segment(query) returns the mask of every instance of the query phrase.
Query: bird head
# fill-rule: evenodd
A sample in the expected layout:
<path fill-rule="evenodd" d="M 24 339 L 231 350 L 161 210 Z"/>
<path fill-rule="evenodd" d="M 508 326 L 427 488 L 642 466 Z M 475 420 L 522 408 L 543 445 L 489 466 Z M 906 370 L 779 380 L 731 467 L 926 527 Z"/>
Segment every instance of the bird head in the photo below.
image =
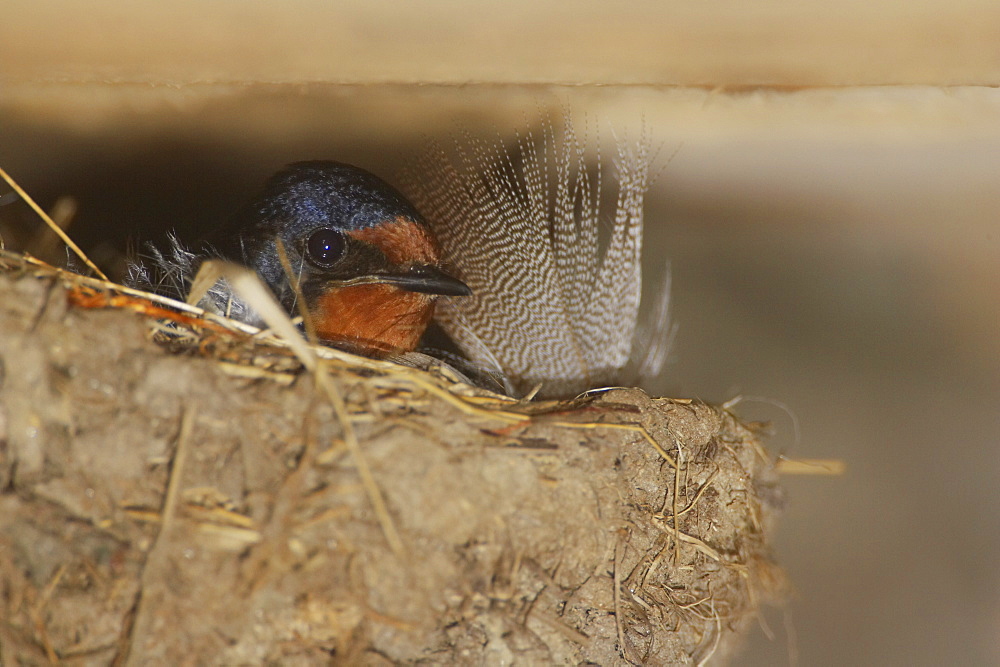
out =
<path fill-rule="evenodd" d="M 295 312 L 299 294 L 303 299 L 317 333 L 324 342 L 346 345 L 368 353 L 413 351 L 432 318 L 436 299 L 441 296 L 467 296 L 472 292 L 465 284 L 443 270 L 439 245 L 416 209 L 396 190 L 366 170 L 337 162 L 319 161 L 294 163 L 271 178 L 258 198 L 238 218 L 235 255 L 263 278 L 289 312 Z M 279 254 L 279 239 L 293 275 L 289 275 Z"/>

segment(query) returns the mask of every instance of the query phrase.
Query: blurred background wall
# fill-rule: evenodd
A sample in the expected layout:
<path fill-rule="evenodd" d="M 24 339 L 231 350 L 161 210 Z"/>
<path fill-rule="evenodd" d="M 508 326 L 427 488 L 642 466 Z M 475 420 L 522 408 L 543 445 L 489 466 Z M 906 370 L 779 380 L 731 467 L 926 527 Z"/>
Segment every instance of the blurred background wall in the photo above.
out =
<path fill-rule="evenodd" d="M 175 1 L 140 7 L 111 1 L 46 3 L 7 0 L 0 23 L 0 164 L 48 209 L 62 196 L 77 202 L 70 234 L 112 270 L 132 242 L 160 238 L 169 228 L 191 238 L 231 213 L 273 170 L 290 160 L 329 158 L 352 162 L 389 177 L 430 138 L 447 137 L 459 128 L 506 133 L 566 108 L 601 134 L 648 130 L 661 153 L 647 202 L 647 261 L 671 263 L 678 334 L 671 363 L 655 391 L 719 402 L 743 397 L 735 409 L 746 418 L 773 421 L 771 447 L 792 457 L 843 458 L 849 469 L 843 477 L 790 477 L 777 554 L 796 585 L 788 610 L 766 612 L 740 664 L 1000 664 L 1000 89 L 1000 5 L 990 1 L 844 2 L 818 7 L 777 2 L 634 3 L 623 9 L 600 2 L 410 3 Z M 0 230 L 9 248 L 31 242 L 40 225 L 23 204 L 0 205 Z"/>

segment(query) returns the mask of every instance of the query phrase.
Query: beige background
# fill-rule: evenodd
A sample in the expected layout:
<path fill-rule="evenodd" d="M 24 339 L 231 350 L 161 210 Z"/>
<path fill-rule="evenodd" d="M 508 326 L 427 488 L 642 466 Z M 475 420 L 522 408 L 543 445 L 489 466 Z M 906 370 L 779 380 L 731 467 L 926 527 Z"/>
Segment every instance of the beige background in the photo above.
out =
<path fill-rule="evenodd" d="M 748 418 L 774 420 L 773 447 L 792 456 L 843 458 L 849 470 L 842 478 L 790 478 L 778 549 L 798 591 L 788 611 L 765 614 L 773 641 L 761 630 L 751 641 L 742 664 L 916 664 L 990 664 L 1000 662 L 1000 222 L 1000 85 L 1000 7 L 993 3 L 839 3 L 827 10 L 792 9 L 783 3 L 639 4 L 613 14 L 602 5 L 509 3 L 468 13 L 459 3 L 349 5 L 345 3 L 174 3 L 139 14 L 116 3 L 56 3 L 44 11 L 19 0 L 7 3 L 0 27 L 0 163 L 48 208 L 59 195 L 73 195 L 81 204 L 72 235 L 112 266 L 129 239 L 155 238 L 169 227 L 191 236 L 228 214 L 274 168 L 292 160 L 322 157 L 352 161 L 387 176 L 429 137 L 444 137 L 460 125 L 514 130 L 545 110 L 564 106 L 602 133 L 647 127 L 660 146 L 659 174 L 648 199 L 648 256 L 671 261 L 679 332 L 671 365 L 655 390 L 714 401 L 748 397 L 737 409 Z M 9 245 L 28 240 L 38 224 L 22 205 L 0 207 L 0 226 Z"/>

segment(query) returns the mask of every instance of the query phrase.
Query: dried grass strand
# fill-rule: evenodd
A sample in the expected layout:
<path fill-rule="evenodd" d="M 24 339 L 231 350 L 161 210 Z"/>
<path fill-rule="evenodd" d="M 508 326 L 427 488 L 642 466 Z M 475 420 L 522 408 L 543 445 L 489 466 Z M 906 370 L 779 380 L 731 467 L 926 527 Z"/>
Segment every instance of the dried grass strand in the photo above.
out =
<path fill-rule="evenodd" d="M 646 428 L 641 425 L 635 424 L 624 424 L 593 422 L 574 422 L 556 421 L 554 422 L 548 422 L 552 425 L 567 428 L 594 429 L 604 428 L 615 430 L 622 430 L 640 434 L 672 468 L 679 471 L 678 464 L 652 436 Z"/>
<path fill-rule="evenodd" d="M 160 515 L 160 525 L 143 568 L 134 618 L 120 653 L 115 659 L 115 664 L 135 664 L 133 657 L 133 647 L 136 640 L 148 635 L 146 629 L 153 620 L 154 613 L 150 611 L 150 593 L 155 590 L 152 579 L 154 573 L 160 570 L 166 556 L 162 548 L 166 541 L 166 537 L 172 530 L 177 508 L 181 498 L 180 487 L 187 456 L 191 433 L 195 417 L 195 409 L 187 408 L 182 415 L 180 428 L 177 438 L 177 445 L 172 459 L 167 486 Z"/>
<path fill-rule="evenodd" d="M 208 260 L 209 269 L 227 280 L 238 295 L 253 307 L 262 318 L 288 345 L 305 368 L 314 374 L 316 383 L 330 402 L 344 432 L 344 440 L 351 454 L 367 495 L 388 543 L 395 554 L 402 559 L 404 555 L 403 544 L 380 490 L 362 451 L 342 394 L 314 352 L 315 348 L 304 340 L 274 296 L 263 284 L 256 274 L 243 267 L 215 260 Z"/>
<path fill-rule="evenodd" d="M 775 467 L 780 474 L 830 476 L 839 476 L 846 473 L 846 463 L 839 459 L 791 459 L 783 457 L 779 457 Z"/>
<path fill-rule="evenodd" d="M 108 281 L 108 277 L 95 265 L 83 251 L 69 236 L 34 200 L 6 171 L 0 168 L 0 175 L 8 184 L 60 238 L 93 272 L 103 280 Z"/>

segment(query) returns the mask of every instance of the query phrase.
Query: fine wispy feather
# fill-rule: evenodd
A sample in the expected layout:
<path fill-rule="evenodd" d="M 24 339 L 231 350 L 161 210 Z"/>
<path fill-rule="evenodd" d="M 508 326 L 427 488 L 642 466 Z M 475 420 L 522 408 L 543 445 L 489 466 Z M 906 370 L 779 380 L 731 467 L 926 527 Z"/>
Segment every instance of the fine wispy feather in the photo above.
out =
<path fill-rule="evenodd" d="M 129 286 L 170 297 L 182 301 L 186 300 L 195 277 L 204 260 L 223 258 L 211 245 L 203 244 L 197 253 L 187 247 L 173 234 L 168 234 L 166 251 L 151 243 L 146 245 L 146 252 L 131 259 L 128 263 L 124 283 Z M 252 307 L 234 293 L 223 277 L 209 288 L 196 305 L 212 313 L 257 326 L 263 326 L 262 322 Z"/>

